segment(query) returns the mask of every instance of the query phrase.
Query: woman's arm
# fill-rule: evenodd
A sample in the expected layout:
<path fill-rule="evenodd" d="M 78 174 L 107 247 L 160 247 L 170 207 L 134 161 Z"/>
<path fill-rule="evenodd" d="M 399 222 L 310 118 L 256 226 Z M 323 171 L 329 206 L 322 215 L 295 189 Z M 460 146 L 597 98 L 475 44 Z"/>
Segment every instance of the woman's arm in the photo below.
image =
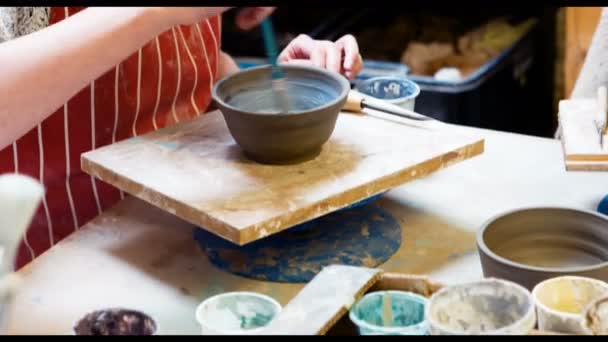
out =
<path fill-rule="evenodd" d="M 180 23 L 187 24 L 221 13 L 226 8 L 178 8 L 162 7 L 124 8 L 102 7 L 98 8 L 88 8 L 40 31 L 0 44 L 0 149 L 4 148 L 23 135 L 42 121 L 92 81 L 128 57 L 159 34 Z"/>

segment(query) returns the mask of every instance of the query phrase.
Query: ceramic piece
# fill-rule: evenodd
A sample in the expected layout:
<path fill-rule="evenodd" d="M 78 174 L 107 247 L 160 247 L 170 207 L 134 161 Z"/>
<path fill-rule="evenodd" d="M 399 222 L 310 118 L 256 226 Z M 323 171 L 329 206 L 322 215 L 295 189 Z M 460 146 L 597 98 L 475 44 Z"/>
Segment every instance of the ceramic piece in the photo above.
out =
<path fill-rule="evenodd" d="M 312 67 L 298 66 L 282 66 L 292 111 L 283 114 L 277 107 L 271 83 L 271 67 L 261 66 L 240 71 L 216 83 L 212 92 L 213 98 L 222 113 L 233 138 L 249 158 L 260 163 L 275 164 L 295 164 L 312 159 L 319 154 L 323 146 L 329 139 L 334 130 L 338 115 L 344 104 L 350 87 L 348 80 L 339 74 Z"/>
<path fill-rule="evenodd" d="M 532 290 L 535 285 L 547 279 L 567 275 L 583 276 L 606 281 L 608 277 L 608 217 L 591 211 L 577 209 L 554 207 L 540 207 L 514 210 L 497 216 L 487 221 L 477 233 L 477 243 L 484 276 L 510 280 Z"/>
<path fill-rule="evenodd" d="M 402 107 L 413 111 L 415 107 L 415 101 L 420 92 L 420 87 L 414 82 L 404 77 L 394 76 L 381 76 L 377 77 L 373 77 L 361 82 L 357 86 L 357 91 L 374 98 L 382 100 Z"/>

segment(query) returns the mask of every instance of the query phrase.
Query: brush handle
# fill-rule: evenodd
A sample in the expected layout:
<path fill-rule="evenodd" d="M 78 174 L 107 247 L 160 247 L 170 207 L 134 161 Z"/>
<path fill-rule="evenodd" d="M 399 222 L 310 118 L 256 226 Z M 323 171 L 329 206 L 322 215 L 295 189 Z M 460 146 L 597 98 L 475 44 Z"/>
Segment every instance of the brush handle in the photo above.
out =
<path fill-rule="evenodd" d="M 350 91 L 347 97 L 346 103 L 344 104 L 343 109 L 349 111 L 357 113 L 362 113 L 364 108 L 368 108 L 414 120 L 421 121 L 434 120 L 431 118 L 407 109 L 393 104 L 371 98 L 365 98 L 354 91 Z"/>
<path fill-rule="evenodd" d="M 357 113 L 362 113 L 363 109 L 363 97 L 352 91 L 350 91 L 347 96 L 347 99 L 343 107 L 344 110 Z"/>
<path fill-rule="evenodd" d="M 272 66 L 272 79 L 284 78 L 282 72 L 278 66 L 278 49 L 276 41 L 276 37 L 274 31 L 270 17 L 266 17 L 261 23 L 262 36 L 264 41 L 266 53 L 270 63 Z"/>

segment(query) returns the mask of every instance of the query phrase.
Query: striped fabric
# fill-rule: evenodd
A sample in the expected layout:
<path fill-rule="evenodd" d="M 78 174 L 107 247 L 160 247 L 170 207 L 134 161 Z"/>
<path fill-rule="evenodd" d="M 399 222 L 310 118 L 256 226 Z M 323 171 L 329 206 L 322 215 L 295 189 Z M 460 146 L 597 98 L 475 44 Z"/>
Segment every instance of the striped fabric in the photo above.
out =
<path fill-rule="evenodd" d="M 17 267 L 21 267 L 79 228 L 124 197 L 122 192 L 83 173 L 80 168 L 80 155 L 84 152 L 178 122 L 196 117 L 205 111 L 211 102 L 210 89 L 217 76 L 221 29 L 221 18 L 217 16 L 193 26 L 177 26 L 157 37 L 127 59 L 90 84 L 44 121 L 6 149 L 0 151 L 0 173 L 16 172 L 37 178 L 46 186 L 47 194 L 21 244 L 17 260 Z M 51 11 L 51 25 L 85 8 L 83 7 L 53 7 Z"/>

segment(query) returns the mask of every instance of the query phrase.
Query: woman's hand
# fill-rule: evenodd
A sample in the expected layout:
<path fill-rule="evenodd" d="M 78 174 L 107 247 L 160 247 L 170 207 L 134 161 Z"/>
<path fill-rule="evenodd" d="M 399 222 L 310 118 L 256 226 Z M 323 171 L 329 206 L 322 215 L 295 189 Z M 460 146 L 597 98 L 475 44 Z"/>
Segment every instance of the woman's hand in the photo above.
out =
<path fill-rule="evenodd" d="M 335 72 L 340 73 L 350 79 L 354 79 L 356 75 L 360 72 L 363 66 L 363 62 L 356 39 L 351 35 L 346 35 L 334 42 L 329 41 L 315 40 L 306 35 L 302 34 L 288 44 L 288 46 L 283 50 L 278 59 L 279 63 L 291 64 L 310 65 L 326 69 Z"/>

